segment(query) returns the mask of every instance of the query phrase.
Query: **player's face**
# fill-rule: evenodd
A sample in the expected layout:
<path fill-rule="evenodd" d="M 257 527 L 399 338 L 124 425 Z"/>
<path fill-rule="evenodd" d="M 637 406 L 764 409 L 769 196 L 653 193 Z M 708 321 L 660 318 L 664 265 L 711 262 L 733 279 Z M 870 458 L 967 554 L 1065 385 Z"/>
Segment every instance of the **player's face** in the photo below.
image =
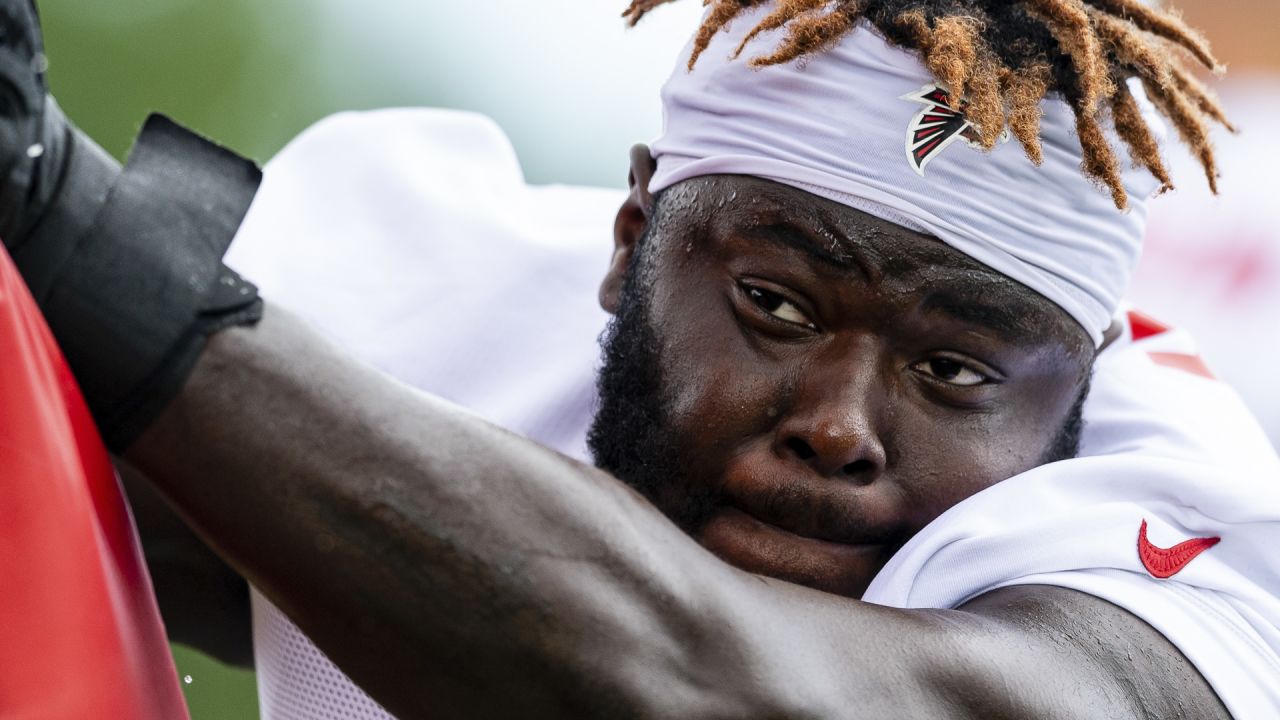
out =
<path fill-rule="evenodd" d="M 998 481 L 1039 465 L 1051 454 L 1082 387 L 1092 353 L 1081 329 L 1049 302 L 935 240 L 786 186 L 746 177 L 713 177 L 690 180 L 668 190 L 629 277 L 607 345 L 600 412 L 591 439 L 597 462 L 640 489 L 712 552 L 743 569 L 858 598 L 895 549 L 946 509 Z"/>

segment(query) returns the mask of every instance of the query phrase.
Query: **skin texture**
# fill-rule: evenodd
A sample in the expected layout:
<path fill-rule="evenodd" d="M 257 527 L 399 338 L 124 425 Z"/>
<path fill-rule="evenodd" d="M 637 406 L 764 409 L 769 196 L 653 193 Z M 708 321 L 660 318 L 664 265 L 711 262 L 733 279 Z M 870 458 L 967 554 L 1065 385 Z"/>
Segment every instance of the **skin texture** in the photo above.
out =
<path fill-rule="evenodd" d="M 655 201 L 642 190 L 653 167 L 647 148 L 639 146 L 633 158 L 642 183 L 619 215 L 616 252 L 601 301 L 611 313 L 630 299 L 608 336 L 600 412 L 591 435 L 596 463 L 632 485 L 713 552 L 739 567 L 856 599 L 899 546 L 945 509 L 983 487 L 1054 458 L 1074 455 L 1074 442 L 1058 447 L 1064 418 L 1077 418 L 1093 350 L 1079 327 L 1043 298 L 933 239 L 767 181 L 738 177 L 705 178 L 684 184 L 666 195 L 662 221 L 648 222 Z M 161 607 L 174 634 L 226 660 L 243 663 L 252 658 L 242 616 L 244 585 L 175 520 L 151 519 L 164 507 L 144 504 L 142 533 L 161 582 Z M 973 321 L 930 308 L 945 292 L 957 298 L 980 297 L 993 308 Z M 644 236 L 648 255 L 637 252 Z M 192 594 L 212 602 L 191 603 Z"/>
<path fill-rule="evenodd" d="M 943 511 L 982 488 L 1045 462 L 1078 400 L 1094 353 L 1080 327 L 1043 298 L 933 239 L 764 179 L 722 176 L 690 180 L 667 191 L 643 246 L 635 233 L 621 232 L 612 272 L 632 273 L 637 282 L 606 279 L 605 309 L 623 309 L 607 339 L 601 409 L 590 439 L 597 464 L 632 484 L 716 554 L 742 568 L 856 598 L 897 548 Z M 642 218 L 652 200 L 639 195 Z"/>
<path fill-rule="evenodd" d="M 785 242 L 740 245 L 741 226 L 760 223 L 724 207 L 698 218 L 667 208 L 702 231 L 656 252 L 651 321 L 660 345 L 685 348 L 666 375 L 668 419 L 698 446 L 679 451 L 688 472 L 653 504 L 601 469 L 580 465 L 350 361 L 294 319 L 269 308 L 261 325 L 214 335 L 180 396 L 126 454 L 216 549 L 285 611 L 355 680 L 399 717 L 962 718 L 1226 717 L 1213 692 L 1170 644 L 1140 620 L 1096 598 L 1057 588 L 1027 587 L 992 592 L 957 610 L 895 610 L 855 601 L 885 551 L 959 498 L 1040 461 L 1064 421 L 1088 361 L 1020 350 L 971 328 L 943 332 L 954 319 L 912 316 L 922 286 L 938 288 L 968 271 L 943 268 L 946 249 L 929 240 L 867 222 L 865 217 L 737 178 L 706 180 L 686 207 L 715 207 L 714 192 L 765 197 L 756 210 L 798 225 L 821 220 L 839 243 L 873 238 L 896 254 L 842 269 L 813 266 L 808 253 Z M 653 202 L 639 188 L 619 214 L 615 263 L 600 291 L 605 307 L 617 307 Z M 998 368 L 1003 384 L 962 391 L 964 409 L 955 408 L 954 388 L 931 384 L 929 359 L 942 346 Z M 780 324 L 737 281 L 745 275 L 803 307 L 820 333 Z M 658 508 L 677 516 L 694 482 L 721 487 L 721 500 L 692 538 Z M 1048 317 L 1038 342 L 1072 343 L 1070 326 Z M 850 526 L 860 534 L 825 542 L 813 538 Z M 636 166 L 636 187 L 643 188 L 648 165 Z"/>
<path fill-rule="evenodd" d="M 347 360 L 298 322 L 271 310 L 257 328 L 228 330 L 214 337 L 179 398 L 129 451 L 129 458 L 153 478 L 199 532 L 302 627 L 335 662 L 400 717 L 962 718 L 1039 717 L 1225 717 L 1211 691 L 1170 645 L 1141 621 L 1098 599 L 1051 587 L 996 592 L 959 611 L 910 611 L 882 608 L 738 570 L 707 552 L 634 492 L 598 469 L 575 463 Z"/>

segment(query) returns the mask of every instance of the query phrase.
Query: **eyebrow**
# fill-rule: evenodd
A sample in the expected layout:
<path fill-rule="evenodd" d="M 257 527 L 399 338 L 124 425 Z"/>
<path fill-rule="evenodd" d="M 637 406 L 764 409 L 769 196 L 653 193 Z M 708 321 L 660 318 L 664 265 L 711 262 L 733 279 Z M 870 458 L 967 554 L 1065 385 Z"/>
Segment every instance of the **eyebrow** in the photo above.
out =
<path fill-rule="evenodd" d="M 834 233 L 830 234 L 830 246 L 826 245 L 825 239 L 807 227 L 785 220 L 777 220 L 755 226 L 743 233 L 748 237 L 757 238 L 799 250 L 817 261 L 843 271 L 856 271 L 868 277 L 875 275 L 870 270 L 870 266 L 851 245 L 849 241 Z"/>
<path fill-rule="evenodd" d="M 958 322 L 990 330 L 1003 340 L 1015 344 L 1039 344 L 1045 341 L 1044 333 L 1038 330 L 1044 325 L 1044 315 L 1036 305 L 1009 291 L 1007 284 L 993 278 L 978 287 L 943 287 L 930 291 L 917 307 L 920 312 L 943 314 Z M 881 273 L 855 244 L 828 229 L 830 242 L 810 228 L 785 219 L 770 219 L 743 232 L 743 236 L 797 249 L 819 262 L 844 272 L 856 272 L 867 278 L 878 278 Z"/>
<path fill-rule="evenodd" d="M 1007 341 L 1018 343 L 1040 343 L 1045 339 L 1036 331 L 1041 315 L 1033 305 L 1002 292 L 995 298 L 989 297 L 990 293 L 983 293 L 981 299 L 975 291 L 958 291 L 948 288 L 931 291 L 918 306 L 921 311 L 942 313 L 960 322 L 989 329 Z M 990 302 L 996 299 L 1001 302 L 997 303 Z"/>

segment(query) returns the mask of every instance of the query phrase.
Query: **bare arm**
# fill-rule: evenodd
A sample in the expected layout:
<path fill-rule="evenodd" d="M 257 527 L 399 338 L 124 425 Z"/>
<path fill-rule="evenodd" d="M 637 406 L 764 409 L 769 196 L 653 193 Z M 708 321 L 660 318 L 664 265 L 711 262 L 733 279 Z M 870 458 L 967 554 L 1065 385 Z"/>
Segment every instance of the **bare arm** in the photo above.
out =
<path fill-rule="evenodd" d="M 1047 587 L 1004 592 L 963 611 L 902 611 L 846 600 L 736 571 L 703 550 L 629 489 L 597 470 L 570 460 L 348 361 L 291 318 L 270 311 L 259 327 L 216 334 L 180 396 L 128 452 L 217 549 L 289 614 L 355 680 L 401 717 L 875 717 L 1180 717 L 1175 703 L 1145 685 L 1190 678 L 1179 695 L 1187 717 L 1211 717 L 1217 701 L 1172 647 L 1140 621 L 1097 599 Z M 1110 660 L 1146 648 L 1127 668 Z M 1063 635 L 1084 629 L 1084 641 L 1063 641 Z"/>

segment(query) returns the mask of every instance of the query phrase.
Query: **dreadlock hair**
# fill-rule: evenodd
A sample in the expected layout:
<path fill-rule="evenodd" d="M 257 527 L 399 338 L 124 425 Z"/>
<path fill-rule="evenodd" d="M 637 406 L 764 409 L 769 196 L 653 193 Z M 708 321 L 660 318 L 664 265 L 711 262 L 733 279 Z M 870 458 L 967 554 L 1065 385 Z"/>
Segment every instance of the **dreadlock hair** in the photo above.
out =
<path fill-rule="evenodd" d="M 733 55 L 737 57 L 757 34 L 786 27 L 786 35 L 772 52 L 750 59 L 754 68 L 801 60 L 826 50 L 855 29 L 860 20 L 868 22 L 891 43 L 918 53 L 927 67 L 955 99 L 967 98 L 966 116 L 978 131 L 983 148 L 992 149 L 1007 126 L 1035 165 L 1042 163 L 1040 102 L 1050 93 L 1057 93 L 1072 107 L 1083 152 L 1082 169 L 1086 175 L 1109 190 L 1118 209 L 1127 208 L 1128 199 L 1122 184 L 1120 163 L 1101 126 L 1108 117 L 1135 165 L 1143 167 L 1161 182 L 1161 193 L 1173 187 L 1156 141 L 1125 81 L 1137 77 L 1159 111 L 1166 116 L 1203 167 L 1211 190 L 1217 192 L 1217 167 L 1208 129 L 1212 121 L 1234 131 L 1214 96 L 1183 64 L 1186 57 L 1219 74 L 1222 69 L 1203 38 L 1184 24 L 1175 12 L 1152 9 L 1139 0 L 778 0 L 774 9 L 749 31 Z M 703 0 L 711 8 L 697 34 L 688 66 L 691 71 L 713 37 L 738 15 L 765 0 Z M 623 14 L 632 26 L 653 8 L 673 0 L 633 0 Z"/>

